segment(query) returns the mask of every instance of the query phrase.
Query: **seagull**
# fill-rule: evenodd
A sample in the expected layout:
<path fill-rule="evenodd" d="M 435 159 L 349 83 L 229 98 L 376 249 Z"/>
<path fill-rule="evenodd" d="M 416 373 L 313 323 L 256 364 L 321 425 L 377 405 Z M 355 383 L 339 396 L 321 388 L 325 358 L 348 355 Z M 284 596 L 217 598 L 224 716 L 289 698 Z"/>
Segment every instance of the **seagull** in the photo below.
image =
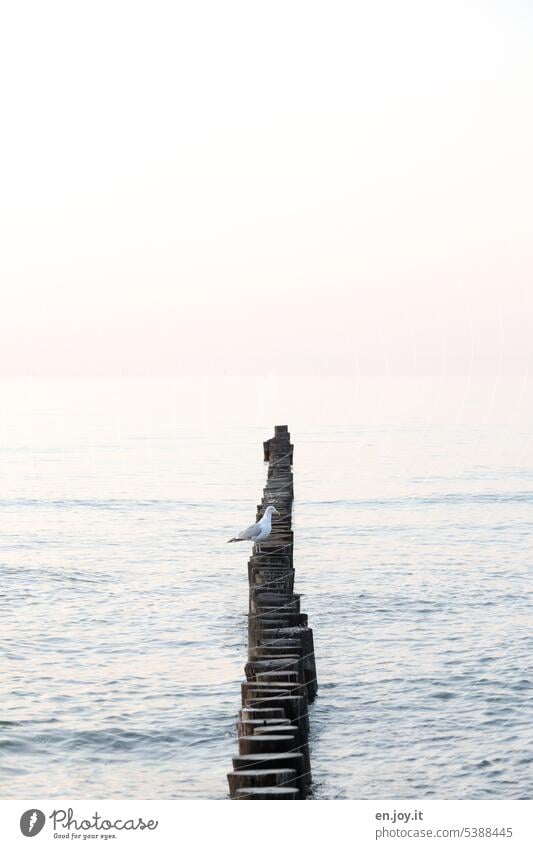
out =
<path fill-rule="evenodd" d="M 259 543 L 267 538 L 271 534 L 272 526 L 272 514 L 279 515 L 279 511 L 273 505 L 269 505 L 266 509 L 262 519 L 241 532 L 238 536 L 227 541 L 230 543 L 241 541 L 251 541 L 254 543 Z M 260 547 L 258 544 L 258 550 L 260 553 Z"/>

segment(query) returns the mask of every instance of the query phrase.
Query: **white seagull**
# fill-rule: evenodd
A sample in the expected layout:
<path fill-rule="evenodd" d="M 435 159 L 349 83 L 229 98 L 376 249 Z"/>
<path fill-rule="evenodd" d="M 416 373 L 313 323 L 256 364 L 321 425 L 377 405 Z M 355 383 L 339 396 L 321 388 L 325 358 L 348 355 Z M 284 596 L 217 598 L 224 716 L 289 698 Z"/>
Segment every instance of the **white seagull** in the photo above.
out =
<path fill-rule="evenodd" d="M 266 509 L 264 514 L 260 521 L 252 525 L 245 530 L 238 534 L 238 536 L 227 541 L 230 543 L 241 541 L 250 541 L 258 544 L 270 536 L 272 528 L 272 516 L 274 513 L 279 515 L 279 511 L 273 505 L 269 505 Z M 260 551 L 260 545 L 257 550 Z"/>

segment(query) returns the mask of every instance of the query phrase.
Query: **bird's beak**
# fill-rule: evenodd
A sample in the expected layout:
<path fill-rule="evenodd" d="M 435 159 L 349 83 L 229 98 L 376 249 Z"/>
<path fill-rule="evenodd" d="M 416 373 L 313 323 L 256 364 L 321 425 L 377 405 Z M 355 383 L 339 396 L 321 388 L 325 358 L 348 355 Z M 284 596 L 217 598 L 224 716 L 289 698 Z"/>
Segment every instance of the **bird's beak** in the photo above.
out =
<path fill-rule="evenodd" d="M 280 513 L 275 507 L 274 509 L 274 513 L 275 511 L 276 515 L 280 515 Z"/>

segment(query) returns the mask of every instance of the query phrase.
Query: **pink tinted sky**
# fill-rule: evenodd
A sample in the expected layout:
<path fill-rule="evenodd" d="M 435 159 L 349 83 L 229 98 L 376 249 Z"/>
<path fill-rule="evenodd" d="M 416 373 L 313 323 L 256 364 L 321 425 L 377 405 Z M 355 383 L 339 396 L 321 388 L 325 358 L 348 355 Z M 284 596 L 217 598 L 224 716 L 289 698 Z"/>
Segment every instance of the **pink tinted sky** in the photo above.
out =
<path fill-rule="evenodd" d="M 0 37 L 2 77 L 11 81 L 5 95 L 0 215 L 4 244 L 1 265 L 0 374 L 458 374 L 531 373 L 533 364 L 532 318 L 533 124 L 530 96 L 533 71 L 531 10 L 522 2 L 322 2 L 130 3 L 108 0 L 87 5 L 53 2 L 12 7 Z"/>

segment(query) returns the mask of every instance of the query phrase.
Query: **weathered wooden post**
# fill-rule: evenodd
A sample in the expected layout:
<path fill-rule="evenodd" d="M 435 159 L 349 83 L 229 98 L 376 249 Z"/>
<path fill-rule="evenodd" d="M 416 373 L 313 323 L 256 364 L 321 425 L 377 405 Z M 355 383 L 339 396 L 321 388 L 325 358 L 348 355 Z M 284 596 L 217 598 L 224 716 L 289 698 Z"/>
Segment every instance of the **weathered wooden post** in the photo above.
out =
<path fill-rule="evenodd" d="M 273 503 L 280 515 L 274 518 L 272 534 L 261 545 L 261 553 L 254 548 L 248 566 L 249 588 L 248 659 L 245 665 L 245 679 L 241 685 L 242 706 L 237 727 L 239 755 L 233 758 L 233 771 L 228 774 L 230 797 L 237 800 L 292 799 L 305 799 L 311 782 L 311 771 L 308 740 L 309 722 L 309 704 L 318 692 L 312 628 L 308 628 L 307 615 L 300 610 L 300 596 L 294 593 L 292 506 L 294 496 L 292 466 L 293 450 L 287 425 L 275 426 L 275 436 L 263 443 L 264 459 L 268 464 L 267 479 L 261 503 L 257 508 L 257 519 L 261 518 L 267 506 Z"/>

